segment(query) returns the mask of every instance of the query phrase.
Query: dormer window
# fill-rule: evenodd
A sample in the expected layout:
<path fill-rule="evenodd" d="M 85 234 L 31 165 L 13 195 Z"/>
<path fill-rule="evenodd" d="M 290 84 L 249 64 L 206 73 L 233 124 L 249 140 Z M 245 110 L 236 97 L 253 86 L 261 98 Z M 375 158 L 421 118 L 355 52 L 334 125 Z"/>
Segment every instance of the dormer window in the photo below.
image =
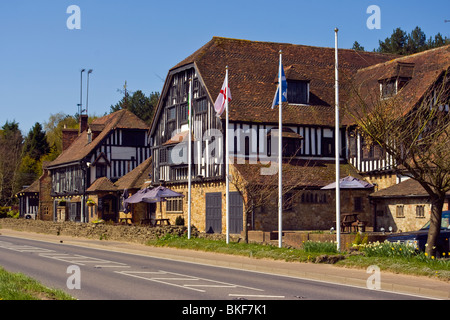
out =
<path fill-rule="evenodd" d="M 382 99 L 386 99 L 390 98 L 394 96 L 412 79 L 414 71 L 414 64 L 412 63 L 397 62 L 396 64 L 392 65 L 382 79 L 379 80 L 381 97 Z"/>
<path fill-rule="evenodd" d="M 287 101 L 291 104 L 309 104 L 309 81 L 291 80 L 288 79 L 287 82 L 288 89 L 287 91 L 288 97 Z"/>
<path fill-rule="evenodd" d="M 381 98 L 384 99 L 390 98 L 396 95 L 397 93 L 397 81 L 395 80 L 388 80 L 381 83 L 380 84 Z"/>

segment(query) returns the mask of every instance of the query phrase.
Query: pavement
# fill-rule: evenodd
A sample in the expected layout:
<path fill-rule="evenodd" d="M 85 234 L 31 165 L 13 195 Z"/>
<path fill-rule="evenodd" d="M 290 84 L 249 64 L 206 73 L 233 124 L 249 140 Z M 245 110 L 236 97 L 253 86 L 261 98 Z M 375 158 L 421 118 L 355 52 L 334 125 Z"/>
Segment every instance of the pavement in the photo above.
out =
<path fill-rule="evenodd" d="M 0 235 L 57 243 L 62 242 L 66 244 L 99 249 L 168 259 L 227 268 L 274 274 L 298 278 L 339 284 L 351 286 L 367 288 L 368 280 L 370 284 L 376 283 L 369 280 L 375 278 L 373 271 L 343 267 L 327 264 L 288 262 L 231 255 L 173 248 L 153 247 L 135 243 L 106 240 L 99 240 L 66 236 L 59 236 L 6 229 L 1 228 Z M 425 277 L 396 274 L 383 271 L 379 274 L 380 288 L 372 289 L 437 299 L 450 300 L 450 282 Z"/>

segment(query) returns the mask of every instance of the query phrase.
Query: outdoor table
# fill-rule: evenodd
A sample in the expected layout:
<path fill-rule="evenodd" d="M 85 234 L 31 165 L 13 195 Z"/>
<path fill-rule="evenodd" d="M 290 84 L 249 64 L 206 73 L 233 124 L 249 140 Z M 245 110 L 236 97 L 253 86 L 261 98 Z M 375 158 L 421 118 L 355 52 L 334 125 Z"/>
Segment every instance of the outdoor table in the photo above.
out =
<path fill-rule="evenodd" d="M 170 225 L 170 223 L 169 219 L 153 219 L 155 220 L 155 224 L 154 224 L 155 226 L 159 224 L 160 225 L 164 225 L 164 221 L 167 225 Z"/>
<path fill-rule="evenodd" d="M 349 213 L 347 214 L 342 214 L 341 229 L 342 233 L 346 231 L 351 232 L 352 227 L 357 227 L 357 224 L 355 226 L 354 224 L 359 222 L 357 213 Z"/>

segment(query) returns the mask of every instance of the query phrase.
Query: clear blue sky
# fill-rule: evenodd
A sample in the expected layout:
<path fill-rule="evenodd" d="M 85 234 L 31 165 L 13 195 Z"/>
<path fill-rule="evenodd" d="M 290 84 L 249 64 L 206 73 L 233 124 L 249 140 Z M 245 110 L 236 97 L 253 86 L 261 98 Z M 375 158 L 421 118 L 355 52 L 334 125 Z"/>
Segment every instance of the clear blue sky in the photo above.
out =
<path fill-rule="evenodd" d="M 60 112 L 76 114 L 80 97 L 80 69 L 85 68 L 94 70 L 90 76 L 89 95 L 89 114 L 103 115 L 110 107 L 121 99 L 122 94 L 116 91 L 122 88 L 126 80 L 130 91 L 142 90 L 148 96 L 151 92 L 162 90 L 164 80 L 169 69 L 207 42 L 214 36 L 330 47 L 334 47 L 334 28 L 339 27 L 339 48 L 351 48 L 355 40 L 370 51 L 378 47 L 378 41 L 387 38 L 397 26 L 408 32 L 418 25 L 429 38 L 439 32 L 450 38 L 450 23 L 443 22 L 450 19 L 450 0 L 409 1 L 355 0 L 326 1 L 322 0 L 307 1 L 299 0 L 227 0 L 223 1 L 203 0 L 174 0 L 170 1 L 134 0 L 27 0 L 7 1 L 0 2 L 0 33 L 1 37 L 0 56 L 0 127 L 8 120 L 17 122 L 25 135 L 36 122 L 45 123 L 50 115 Z M 365 24 L 370 15 L 365 12 L 370 5 L 379 5 L 381 12 L 381 29 L 369 30 Z M 70 5 L 78 5 L 81 11 L 81 30 L 68 30 L 66 22 L 71 15 L 65 12 Z M 83 104 L 86 104 L 86 75 L 83 81 Z"/>

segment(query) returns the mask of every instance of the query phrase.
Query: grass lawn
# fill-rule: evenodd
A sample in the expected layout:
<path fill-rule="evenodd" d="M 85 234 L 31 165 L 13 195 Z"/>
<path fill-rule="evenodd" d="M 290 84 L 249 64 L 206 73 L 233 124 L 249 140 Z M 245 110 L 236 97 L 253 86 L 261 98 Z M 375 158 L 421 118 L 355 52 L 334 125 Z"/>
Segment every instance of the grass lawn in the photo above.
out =
<path fill-rule="evenodd" d="M 10 273 L 0 267 L 0 300 L 75 300 L 71 296 L 60 290 L 47 288 L 38 282 L 20 273 Z"/>

